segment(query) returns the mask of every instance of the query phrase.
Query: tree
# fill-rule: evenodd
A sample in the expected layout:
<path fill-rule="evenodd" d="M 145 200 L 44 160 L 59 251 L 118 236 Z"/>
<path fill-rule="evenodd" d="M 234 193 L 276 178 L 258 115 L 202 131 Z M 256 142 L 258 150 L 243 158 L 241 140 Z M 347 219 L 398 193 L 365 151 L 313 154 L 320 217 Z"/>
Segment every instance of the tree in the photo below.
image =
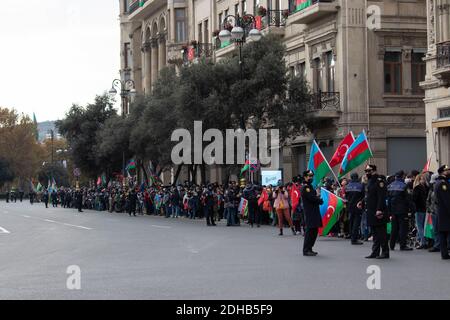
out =
<path fill-rule="evenodd" d="M 33 123 L 29 117 L 23 114 L 18 115 L 17 111 L 4 108 L 0 108 L 0 154 L 9 164 L 10 171 L 18 185 L 23 188 L 29 180 L 36 172 L 39 167 L 40 163 L 42 149 L 40 147 L 35 138 L 35 128 Z"/>
<path fill-rule="evenodd" d="M 64 186 L 65 187 L 69 187 L 70 185 L 69 177 L 67 169 L 62 166 L 61 164 L 57 163 L 53 164 L 51 163 L 47 163 L 42 166 L 38 172 L 37 171 L 38 180 L 43 186 L 47 186 L 49 182 L 52 183 L 54 178 L 58 187 Z"/>
<path fill-rule="evenodd" d="M 13 181 L 14 177 L 13 173 L 11 169 L 10 163 L 5 159 L 4 158 L 0 158 L 0 189 L 6 182 L 10 182 Z"/>
<path fill-rule="evenodd" d="M 59 131 L 67 140 L 74 164 L 81 169 L 81 171 L 93 180 L 99 172 L 103 172 L 112 165 L 108 162 L 103 162 L 98 159 L 97 146 L 97 138 L 98 134 L 104 127 L 107 120 L 112 117 L 117 115 L 116 111 L 113 107 L 113 101 L 106 94 L 101 96 L 96 96 L 94 104 L 89 104 L 84 108 L 78 105 L 73 105 L 64 119 L 56 122 L 56 125 Z"/>

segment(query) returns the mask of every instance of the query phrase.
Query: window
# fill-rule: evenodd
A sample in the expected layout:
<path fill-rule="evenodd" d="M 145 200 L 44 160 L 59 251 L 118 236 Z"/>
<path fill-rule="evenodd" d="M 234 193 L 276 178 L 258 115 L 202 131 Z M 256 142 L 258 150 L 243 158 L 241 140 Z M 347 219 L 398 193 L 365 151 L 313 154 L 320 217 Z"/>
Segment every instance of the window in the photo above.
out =
<path fill-rule="evenodd" d="M 235 15 L 238 15 L 239 13 L 239 4 L 235 4 Z"/>
<path fill-rule="evenodd" d="M 130 43 L 125 43 L 124 46 L 124 67 L 125 69 L 129 69 L 130 67 L 130 62 L 132 61 L 131 56 L 131 54 Z"/>
<path fill-rule="evenodd" d="M 175 18 L 176 38 L 176 42 L 183 42 L 187 40 L 186 33 L 186 12 L 185 8 L 176 8 L 175 11 Z"/>
<path fill-rule="evenodd" d="M 224 17 L 225 15 L 224 20 L 229 14 L 229 9 L 226 9 L 224 13 Z"/>
<path fill-rule="evenodd" d="M 327 91 L 330 92 L 334 92 L 335 90 L 335 62 L 333 53 L 331 51 L 326 53 L 327 64 L 326 67 L 327 87 Z"/>
<path fill-rule="evenodd" d="M 199 23 L 198 26 L 197 35 L 198 33 L 197 39 L 198 37 L 197 41 L 200 43 L 204 42 L 202 40 L 202 34 L 203 30 L 202 27 L 202 23 Z"/>
<path fill-rule="evenodd" d="M 412 53 L 411 68 L 411 74 L 412 92 L 416 94 L 423 94 L 424 92 L 422 88 L 420 86 L 420 82 L 424 81 L 425 80 L 426 68 L 426 63 L 422 60 L 424 56 L 424 53 L 420 53 L 414 52 Z"/>
<path fill-rule="evenodd" d="M 295 68 L 294 66 L 290 66 L 289 69 L 289 75 L 292 79 L 296 74 Z"/>
<path fill-rule="evenodd" d="M 223 13 L 219 13 L 218 18 L 218 29 L 221 30 L 222 30 L 223 26 Z"/>
<path fill-rule="evenodd" d="M 124 3 L 123 12 L 126 13 L 129 11 L 129 7 L 128 0 L 124 0 L 123 5 Z"/>
<path fill-rule="evenodd" d="M 306 77 L 306 67 L 305 62 L 303 62 L 296 65 L 295 75 L 300 77 L 304 79 L 305 81 Z"/>
<path fill-rule="evenodd" d="M 242 4 L 242 15 L 245 15 L 247 12 L 247 5 L 246 0 L 243 0 L 241 4 Z"/>
<path fill-rule="evenodd" d="M 384 60 L 384 89 L 385 93 L 394 94 L 402 94 L 402 56 L 401 52 L 386 52 Z"/>
<path fill-rule="evenodd" d="M 316 58 L 313 62 L 313 67 L 314 75 L 313 73 L 314 80 L 313 78 L 314 88 L 313 86 L 314 92 L 317 92 L 322 91 L 322 76 L 321 63 L 320 58 Z"/>

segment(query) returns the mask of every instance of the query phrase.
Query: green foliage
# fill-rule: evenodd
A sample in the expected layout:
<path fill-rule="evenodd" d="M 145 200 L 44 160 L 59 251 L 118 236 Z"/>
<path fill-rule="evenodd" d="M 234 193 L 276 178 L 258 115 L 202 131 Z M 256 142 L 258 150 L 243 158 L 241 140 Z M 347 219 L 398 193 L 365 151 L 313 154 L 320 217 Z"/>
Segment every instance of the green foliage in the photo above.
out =
<path fill-rule="evenodd" d="M 5 159 L 4 158 L 0 158 L 0 189 L 6 182 L 10 182 L 13 181 L 14 177 L 10 163 Z"/>
<path fill-rule="evenodd" d="M 52 178 L 54 178 L 56 183 L 58 187 L 64 186 L 65 187 L 69 187 L 70 185 L 68 173 L 66 169 L 62 165 L 56 164 L 47 163 L 41 167 L 37 174 L 38 176 L 38 180 L 43 186 L 47 186 L 48 182 L 52 183 Z"/>
<path fill-rule="evenodd" d="M 101 96 L 97 96 L 93 104 L 89 104 L 84 108 L 74 104 L 63 120 L 57 121 L 56 125 L 59 131 L 67 140 L 71 153 L 72 158 L 76 166 L 80 168 L 83 173 L 90 177 L 95 178 L 98 173 L 103 171 L 111 166 L 111 164 L 102 162 L 98 157 L 97 148 L 97 138 L 99 131 L 103 129 L 108 119 L 117 115 L 116 111 L 113 107 L 113 101 L 106 95 Z"/>

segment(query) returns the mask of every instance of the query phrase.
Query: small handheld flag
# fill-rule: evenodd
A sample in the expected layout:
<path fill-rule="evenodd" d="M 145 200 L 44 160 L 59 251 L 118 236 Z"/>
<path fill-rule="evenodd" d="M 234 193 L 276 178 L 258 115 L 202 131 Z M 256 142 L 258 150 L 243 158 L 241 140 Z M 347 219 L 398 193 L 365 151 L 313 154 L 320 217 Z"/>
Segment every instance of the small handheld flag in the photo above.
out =
<path fill-rule="evenodd" d="M 323 203 L 320 207 L 320 213 L 322 217 L 322 223 L 323 227 L 319 231 L 321 235 L 326 235 L 330 232 L 332 228 L 337 222 L 339 218 L 341 212 L 344 206 L 344 202 L 341 198 L 330 192 L 324 188 L 321 188 L 321 198 L 323 199 Z"/>
<path fill-rule="evenodd" d="M 315 188 L 320 184 L 322 179 L 331 171 L 332 171 L 328 163 L 318 145 L 314 139 L 311 149 L 310 156 L 308 164 L 308 170 L 314 171 L 314 177 L 312 183 L 313 187 Z"/>
<path fill-rule="evenodd" d="M 434 239 L 434 231 L 433 227 L 432 216 L 430 213 L 426 213 L 425 225 L 424 230 L 424 237 L 430 239 Z"/>
<path fill-rule="evenodd" d="M 241 200 L 238 209 L 239 214 L 243 215 L 242 216 L 242 217 L 246 217 L 248 214 L 248 202 L 245 198 L 241 198 Z"/>
<path fill-rule="evenodd" d="M 355 139 L 352 132 L 350 131 L 347 135 L 341 142 L 335 152 L 332 158 L 329 163 L 332 168 L 338 165 L 342 162 L 347 151 L 353 143 L 354 143 Z"/>

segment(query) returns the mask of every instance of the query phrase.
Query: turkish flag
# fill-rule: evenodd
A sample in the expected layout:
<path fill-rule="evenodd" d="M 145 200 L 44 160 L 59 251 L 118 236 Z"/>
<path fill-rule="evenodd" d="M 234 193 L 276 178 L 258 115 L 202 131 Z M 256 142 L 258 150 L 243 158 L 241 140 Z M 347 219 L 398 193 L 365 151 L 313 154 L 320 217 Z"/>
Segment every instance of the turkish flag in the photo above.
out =
<path fill-rule="evenodd" d="M 194 59 L 195 55 L 195 49 L 193 47 L 189 47 L 188 50 L 188 60 L 191 61 Z"/>
<path fill-rule="evenodd" d="M 290 192 L 291 202 L 292 208 L 292 212 L 296 212 L 295 211 L 299 203 L 300 198 L 301 194 L 300 192 L 300 188 L 297 183 L 296 183 L 292 185 Z"/>
<path fill-rule="evenodd" d="M 342 141 L 339 145 L 332 158 L 329 163 L 330 167 L 334 167 L 342 162 L 347 151 L 353 143 L 355 139 L 352 132 L 349 132 L 349 133 Z"/>
<path fill-rule="evenodd" d="M 255 27 L 257 30 L 261 30 L 262 28 L 262 17 L 260 16 L 256 16 L 255 19 Z"/>

